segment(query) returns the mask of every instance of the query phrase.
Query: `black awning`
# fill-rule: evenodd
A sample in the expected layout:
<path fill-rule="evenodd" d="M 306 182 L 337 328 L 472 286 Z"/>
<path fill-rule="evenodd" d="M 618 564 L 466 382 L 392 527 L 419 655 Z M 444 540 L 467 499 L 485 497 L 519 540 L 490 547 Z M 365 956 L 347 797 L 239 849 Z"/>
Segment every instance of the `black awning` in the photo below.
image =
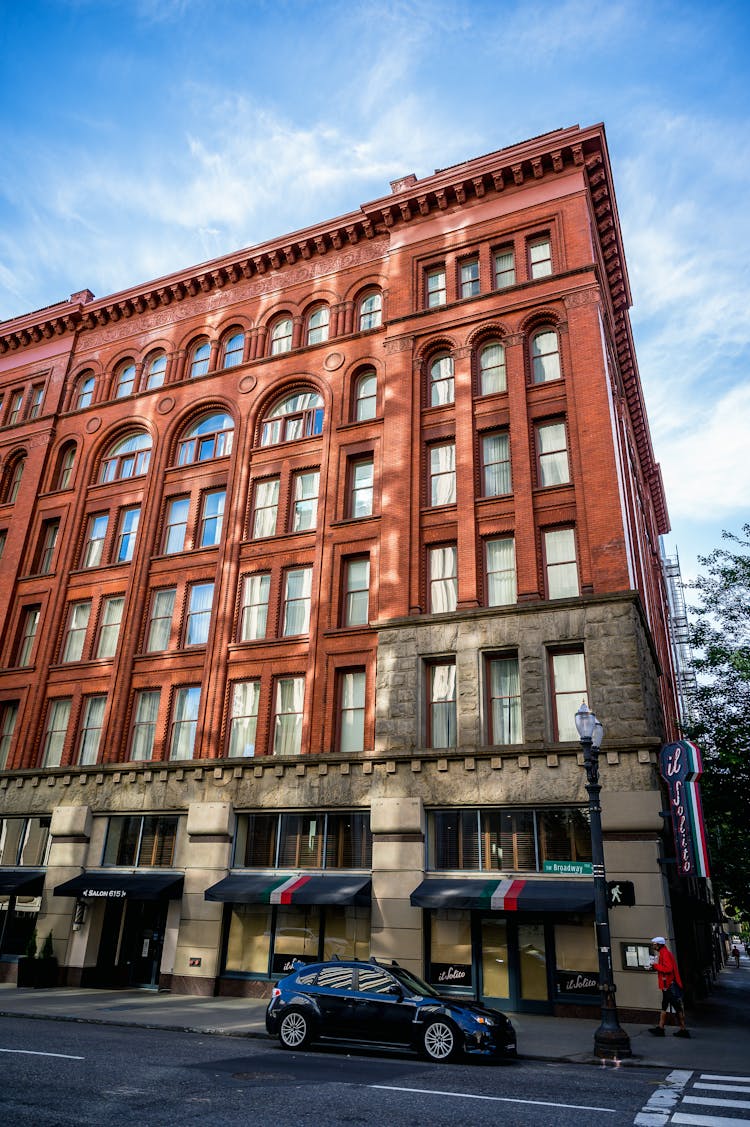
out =
<path fill-rule="evenodd" d="M 291 876 L 233 873 L 205 891 L 205 900 L 233 903 L 297 904 L 303 905 L 342 904 L 367 905 L 371 901 L 371 878 L 369 874 L 349 875 L 296 874 Z"/>
<path fill-rule="evenodd" d="M 38 896 L 42 893 L 45 876 L 45 870 L 34 869 L 19 867 L 21 868 L 0 868 L 0 895 Z"/>
<path fill-rule="evenodd" d="M 131 899 L 146 900 L 177 899 L 181 897 L 184 878 L 183 873 L 171 872 L 149 872 L 140 870 L 135 872 L 122 872 L 97 870 L 86 872 L 54 888 L 54 895 L 74 897 L 81 899 Z"/>
<path fill-rule="evenodd" d="M 420 884 L 410 897 L 412 906 L 428 908 L 453 908 L 503 911 L 546 912 L 583 912 L 592 910 L 594 903 L 593 883 L 561 880 L 509 880 L 461 878 L 428 878 Z"/>

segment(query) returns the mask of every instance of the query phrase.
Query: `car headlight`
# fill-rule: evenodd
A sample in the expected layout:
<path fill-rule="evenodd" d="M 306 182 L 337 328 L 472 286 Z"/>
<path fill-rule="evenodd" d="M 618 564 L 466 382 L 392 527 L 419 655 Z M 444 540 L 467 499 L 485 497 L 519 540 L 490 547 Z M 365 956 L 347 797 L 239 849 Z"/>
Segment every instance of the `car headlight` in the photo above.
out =
<path fill-rule="evenodd" d="M 494 1026 L 496 1022 L 492 1018 L 484 1016 L 476 1016 L 475 1019 L 478 1024 L 483 1025 L 490 1027 Z"/>

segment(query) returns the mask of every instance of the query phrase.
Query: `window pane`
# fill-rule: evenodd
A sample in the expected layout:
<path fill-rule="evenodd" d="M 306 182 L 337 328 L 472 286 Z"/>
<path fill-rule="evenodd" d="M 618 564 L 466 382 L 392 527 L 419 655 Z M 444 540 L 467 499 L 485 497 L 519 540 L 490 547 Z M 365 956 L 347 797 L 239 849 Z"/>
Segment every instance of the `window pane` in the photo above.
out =
<path fill-rule="evenodd" d="M 435 748 L 456 746 L 456 731 L 455 664 L 451 663 L 433 664 L 429 668 L 431 715 L 431 737 L 430 746 Z"/>
<path fill-rule="evenodd" d="M 202 645 L 207 643 L 209 631 L 214 591 L 214 583 L 192 585 L 190 592 L 185 645 Z"/>
<path fill-rule="evenodd" d="M 200 547 L 214 546 L 219 544 L 221 537 L 226 496 L 225 491 L 214 491 L 206 495 L 204 499 L 201 526 Z"/>
<path fill-rule="evenodd" d="M 454 504 L 456 500 L 455 447 L 453 443 L 430 448 L 430 502 L 432 506 Z"/>
<path fill-rule="evenodd" d="M 549 239 L 545 237 L 532 241 L 529 245 L 530 273 L 532 279 L 550 275 L 552 271 L 551 246 Z"/>
<path fill-rule="evenodd" d="M 293 677 L 278 679 L 276 686 L 274 729 L 274 753 L 280 755 L 299 754 L 301 750 L 302 720 L 302 712 L 304 701 L 304 677 Z"/>
<path fill-rule="evenodd" d="M 165 554 L 180 552 L 184 549 L 189 509 L 189 498 L 179 498 L 170 502 L 168 507 L 164 550 Z"/>
<path fill-rule="evenodd" d="M 559 350 L 557 333 L 553 330 L 545 330 L 536 334 L 532 340 L 532 355 L 533 379 L 535 383 L 542 383 L 561 378 Z"/>
<path fill-rule="evenodd" d="M 515 284 L 516 279 L 515 277 L 514 254 L 512 248 L 506 248 L 496 253 L 495 258 L 495 286 L 499 289 Z"/>
<path fill-rule="evenodd" d="M 286 574 L 286 584 L 284 606 L 283 636 L 305 634 L 309 631 L 312 567 L 289 570 Z"/>
<path fill-rule="evenodd" d="M 228 753 L 229 757 L 252 757 L 255 751 L 257 720 L 260 691 L 260 681 L 249 681 L 235 684 L 233 688 L 232 697 L 229 746 Z"/>
<path fill-rule="evenodd" d="M 362 869 L 370 869 L 372 864 L 372 837 L 370 829 L 370 813 L 357 813 L 327 814 L 327 823 L 325 861 L 325 868 Z"/>
<path fill-rule="evenodd" d="M 475 258 L 463 262 L 460 267 L 460 289 L 462 298 L 474 296 L 480 294 L 479 260 Z"/>
<path fill-rule="evenodd" d="M 578 596 L 579 592 L 574 529 L 562 529 L 545 532 L 544 536 L 548 598 L 552 599 Z"/>
<path fill-rule="evenodd" d="M 483 395 L 503 393 L 507 390 L 506 364 L 504 346 L 498 342 L 491 342 L 482 348 L 479 359 L 480 379 L 480 393 Z"/>
<path fill-rule="evenodd" d="M 374 463 L 369 459 L 353 463 L 351 471 L 351 488 L 350 511 L 349 515 L 353 518 L 361 518 L 371 516 L 373 511 Z"/>
<path fill-rule="evenodd" d="M 322 868 L 325 815 L 317 812 L 308 814 L 297 814 L 281 815 L 280 822 L 279 868 Z"/>
<path fill-rule="evenodd" d="M 153 752 L 160 697 L 160 691 L 149 690 L 137 693 L 131 749 L 131 759 L 135 761 L 149 760 L 153 757 Z"/>
<path fill-rule="evenodd" d="M 589 811 L 582 808 L 566 807 L 540 811 L 537 816 L 540 862 L 542 866 L 545 861 L 591 861 L 591 837 Z"/>
<path fill-rule="evenodd" d="M 365 296 L 360 305 L 360 331 L 364 331 L 381 326 L 382 306 L 382 298 L 380 292 L 374 292 Z"/>
<path fill-rule="evenodd" d="M 146 648 L 147 652 L 155 652 L 164 650 L 168 647 L 170 638 L 172 617 L 177 589 L 173 588 L 156 592 L 153 597 L 148 638 Z"/>
<path fill-rule="evenodd" d="M 490 682 L 489 687 L 490 698 L 491 740 L 492 744 L 509 744 L 522 742 L 522 728 L 520 682 L 518 659 L 514 657 L 492 658 L 489 663 Z"/>
<path fill-rule="evenodd" d="M 566 428 L 564 423 L 552 423 L 537 427 L 537 433 L 540 479 L 540 486 L 552 486 L 569 482 L 570 478 L 567 448 Z"/>
<path fill-rule="evenodd" d="M 72 605 L 70 609 L 68 623 L 62 657 L 62 662 L 69 662 L 80 661 L 82 656 L 86 632 L 89 620 L 92 602 L 88 601 Z"/>
<path fill-rule="evenodd" d="M 193 757 L 193 753 L 197 728 L 197 719 L 200 700 L 200 689 L 197 685 L 192 687 L 179 689 L 175 698 L 170 755 L 170 759 L 189 759 Z"/>
<path fill-rule="evenodd" d="M 472 810 L 451 810 L 435 812 L 429 816 L 429 858 L 430 868 L 437 870 L 479 869 L 480 860 L 477 813 Z"/>
<path fill-rule="evenodd" d="M 444 269 L 440 268 L 429 271 L 426 276 L 426 295 L 427 299 L 426 303 L 428 308 L 439 306 L 445 304 L 446 300 L 446 277 Z"/>
<path fill-rule="evenodd" d="M 227 973 L 261 974 L 265 975 L 269 974 L 271 929 L 271 908 L 266 905 L 236 904 L 231 906 L 231 910 L 225 967 Z"/>
<path fill-rule="evenodd" d="M 278 814 L 249 814 L 247 815 L 238 815 L 235 848 L 234 865 L 240 867 L 276 868 Z"/>
<path fill-rule="evenodd" d="M 102 514 L 91 518 L 88 525 L 82 563 L 83 568 L 98 567 L 102 560 L 104 544 L 108 525 L 108 515 Z"/>
<path fill-rule="evenodd" d="M 289 317 L 276 322 L 271 331 L 271 355 L 275 355 L 290 351 L 292 344 L 293 323 Z"/>
<path fill-rule="evenodd" d="M 314 528 L 316 523 L 319 481 L 319 471 L 296 474 L 294 481 L 294 504 L 292 522 L 292 531 L 301 531 Z"/>
<path fill-rule="evenodd" d="M 370 567 L 369 558 L 348 560 L 346 564 L 344 621 L 345 626 L 366 625 L 369 619 L 369 579 Z"/>
<path fill-rule="evenodd" d="M 516 603 L 516 577 L 514 543 L 514 538 L 504 538 L 496 540 L 487 541 L 486 547 L 487 565 L 487 596 L 488 606 L 502 606 Z"/>
<path fill-rule="evenodd" d="M 430 363 L 430 406 L 436 406 L 453 403 L 455 398 L 454 389 L 454 374 L 452 356 L 438 356 Z"/>
<path fill-rule="evenodd" d="M 430 549 L 430 609 L 432 613 L 445 613 L 455 611 L 457 606 L 457 550 L 455 545 Z"/>
<path fill-rule="evenodd" d="M 345 672 L 341 677 L 340 700 L 340 752 L 358 752 L 364 750 L 365 700 L 365 670 Z"/>
<path fill-rule="evenodd" d="M 71 705 L 70 699 L 58 699 L 50 703 L 45 734 L 42 766 L 47 767 L 54 767 L 60 765 L 70 713 Z"/>
<path fill-rule="evenodd" d="M 375 418 L 377 409 L 377 382 L 375 372 L 367 372 L 359 376 L 356 383 L 355 400 L 355 421 L 362 421 Z"/>
<path fill-rule="evenodd" d="M 575 713 L 582 702 L 588 702 L 585 672 L 584 656 L 582 652 L 553 654 L 552 661 L 557 737 L 559 741 L 578 740 L 575 724 Z"/>
<path fill-rule="evenodd" d="M 269 592 L 270 588 L 270 574 L 259 574 L 246 577 L 243 586 L 243 594 L 240 641 L 247 641 L 259 640 L 266 637 Z"/>
<path fill-rule="evenodd" d="M 100 659 L 109 659 L 113 657 L 116 651 L 124 604 L 124 596 L 115 596 L 104 600 L 101 618 L 101 622 L 96 657 Z"/>
<path fill-rule="evenodd" d="M 79 757 L 78 761 L 80 765 L 89 765 L 97 763 L 106 702 L 106 695 L 100 695 L 86 699 L 79 750 Z"/>
<path fill-rule="evenodd" d="M 261 538 L 275 535 L 276 530 L 279 490 L 279 479 L 275 478 L 270 480 L 259 482 L 256 487 L 254 516 L 253 523 L 253 538 Z"/>
<path fill-rule="evenodd" d="M 484 495 L 488 497 L 505 495 L 511 492 L 511 474 L 509 436 L 506 432 L 482 436 L 482 453 L 484 480 L 483 484 Z"/>

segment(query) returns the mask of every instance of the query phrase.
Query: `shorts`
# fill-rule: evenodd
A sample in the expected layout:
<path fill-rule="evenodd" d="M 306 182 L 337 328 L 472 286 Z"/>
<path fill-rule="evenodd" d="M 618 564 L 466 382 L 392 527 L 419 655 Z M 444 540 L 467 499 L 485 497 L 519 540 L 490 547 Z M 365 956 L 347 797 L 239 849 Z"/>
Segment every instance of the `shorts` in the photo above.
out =
<path fill-rule="evenodd" d="M 681 1013 L 683 1010 L 682 989 L 674 983 L 662 992 L 662 1002 L 661 1007 L 662 1011 L 667 1012 L 671 1009 L 677 1014 Z"/>

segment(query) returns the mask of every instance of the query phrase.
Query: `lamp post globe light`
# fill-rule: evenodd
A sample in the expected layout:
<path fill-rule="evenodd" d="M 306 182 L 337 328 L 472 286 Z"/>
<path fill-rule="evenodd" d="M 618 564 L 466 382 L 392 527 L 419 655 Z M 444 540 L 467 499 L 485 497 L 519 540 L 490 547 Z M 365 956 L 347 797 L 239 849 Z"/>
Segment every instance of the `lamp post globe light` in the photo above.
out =
<path fill-rule="evenodd" d="M 595 924 L 601 997 L 601 1023 L 594 1035 L 594 1055 L 603 1059 L 619 1059 L 632 1056 L 629 1036 L 619 1025 L 615 999 L 608 914 L 601 814 L 598 758 L 603 736 L 603 727 L 584 701 L 575 715 L 575 722 L 584 757 L 589 803 L 594 890 Z"/>

